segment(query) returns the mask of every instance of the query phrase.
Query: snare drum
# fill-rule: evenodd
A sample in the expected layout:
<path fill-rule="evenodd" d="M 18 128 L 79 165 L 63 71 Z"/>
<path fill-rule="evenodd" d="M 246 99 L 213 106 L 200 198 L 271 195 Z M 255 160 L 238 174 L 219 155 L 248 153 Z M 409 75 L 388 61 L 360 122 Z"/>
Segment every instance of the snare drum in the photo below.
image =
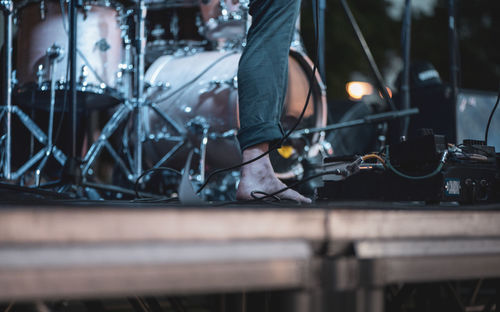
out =
<path fill-rule="evenodd" d="M 242 40 L 246 34 L 248 15 L 246 5 L 237 0 L 211 0 L 205 4 L 201 2 L 200 6 L 204 24 L 203 33 L 206 38 L 210 40 L 215 40 L 224 39 L 232 41 L 237 40 Z"/>
<path fill-rule="evenodd" d="M 50 0 L 29 0 L 19 3 L 15 9 L 16 21 L 18 25 L 16 75 L 18 83 L 15 94 L 21 103 L 47 107 L 50 100 L 50 88 L 52 77 L 56 80 L 56 105 L 59 110 L 63 101 L 69 75 L 68 62 L 68 32 L 67 5 L 61 6 L 62 1 Z M 117 89 L 117 84 L 119 69 L 122 58 L 123 46 L 119 21 L 121 6 L 105 1 L 84 1 L 84 8 L 78 9 L 77 26 L 77 84 L 79 108 L 99 108 L 118 103 L 120 98 Z M 46 50 L 54 46 L 59 47 L 62 52 L 61 57 L 56 61 L 53 69 Z"/>

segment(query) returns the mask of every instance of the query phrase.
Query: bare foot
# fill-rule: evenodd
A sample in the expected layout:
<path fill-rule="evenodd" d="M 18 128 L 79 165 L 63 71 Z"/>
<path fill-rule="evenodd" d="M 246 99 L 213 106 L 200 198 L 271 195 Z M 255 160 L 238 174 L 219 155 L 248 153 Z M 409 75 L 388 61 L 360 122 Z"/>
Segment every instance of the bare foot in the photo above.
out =
<path fill-rule="evenodd" d="M 280 190 L 287 186 L 276 177 L 268 155 L 266 156 L 260 159 L 242 167 L 241 172 L 241 177 L 236 196 L 237 200 L 247 200 L 256 199 L 252 196 L 252 192 L 264 192 L 268 194 L 271 194 Z M 262 143 L 243 150 L 243 162 L 250 160 L 260 155 L 268 150 L 269 145 L 266 143 Z M 281 199 L 288 199 L 293 200 L 299 203 L 311 203 L 310 199 L 291 189 L 285 191 L 276 195 Z"/>

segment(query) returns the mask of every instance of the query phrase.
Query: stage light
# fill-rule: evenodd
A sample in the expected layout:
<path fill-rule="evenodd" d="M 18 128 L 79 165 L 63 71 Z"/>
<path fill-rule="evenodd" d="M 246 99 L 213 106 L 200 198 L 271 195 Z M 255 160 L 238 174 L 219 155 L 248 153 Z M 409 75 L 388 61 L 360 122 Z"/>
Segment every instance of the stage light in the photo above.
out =
<path fill-rule="evenodd" d="M 354 100 L 359 100 L 365 96 L 373 93 L 373 88 L 371 84 L 366 82 L 356 81 L 351 81 L 353 82 L 348 82 L 346 85 L 346 90 L 350 98 Z"/>

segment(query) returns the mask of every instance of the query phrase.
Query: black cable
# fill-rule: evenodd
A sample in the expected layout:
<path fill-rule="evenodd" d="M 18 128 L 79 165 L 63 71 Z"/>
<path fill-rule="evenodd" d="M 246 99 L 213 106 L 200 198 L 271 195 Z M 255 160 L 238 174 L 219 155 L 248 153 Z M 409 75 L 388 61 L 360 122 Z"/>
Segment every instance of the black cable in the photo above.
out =
<path fill-rule="evenodd" d="M 169 171 L 174 173 L 180 176 L 182 176 L 182 173 L 172 168 L 166 167 L 159 167 L 155 168 L 152 168 L 143 172 L 136 180 L 134 184 L 134 191 L 136 195 L 136 198 L 143 198 L 139 193 L 137 189 L 138 187 L 139 181 L 144 177 L 150 173 L 153 173 L 159 171 Z"/>
<path fill-rule="evenodd" d="M 268 155 L 273 151 L 279 148 L 292 133 L 294 132 L 301 122 L 304 116 L 307 109 L 314 85 L 314 80 L 317 68 L 318 48 L 318 24 L 316 21 L 315 26 L 315 39 L 316 53 L 315 58 L 313 63 L 313 67 L 311 75 L 309 79 L 310 86 L 303 109 L 297 121 L 294 125 L 283 137 L 278 143 L 276 143 L 269 147 L 267 151 L 256 157 L 252 159 L 234 166 L 218 169 L 211 173 L 205 180 L 196 193 L 200 193 L 208 184 L 212 177 L 223 172 L 230 171 L 240 168 L 246 165 L 256 161 Z M 315 7 L 314 18 L 318 19 L 318 13 L 319 7 L 317 4 Z"/>
<path fill-rule="evenodd" d="M 400 171 L 393 166 L 390 161 L 389 150 L 389 146 L 386 146 L 385 164 L 387 168 L 397 175 L 403 178 L 411 180 L 422 180 L 427 179 L 433 177 L 441 172 L 444 166 L 446 159 L 448 155 L 448 150 L 445 150 L 445 151 L 442 156 L 441 160 L 437 167 L 430 173 L 420 176 L 411 176 L 404 173 Z"/>
<path fill-rule="evenodd" d="M 259 195 L 269 196 L 270 194 L 263 191 L 253 190 L 250 194 L 252 198 L 256 200 L 260 200 L 262 198 L 258 196 L 257 195 L 261 194 Z M 282 199 L 277 196 L 271 196 L 277 201 L 282 201 L 280 200 Z"/>
<path fill-rule="evenodd" d="M 485 132 L 485 137 L 484 142 L 485 140 L 485 145 L 488 145 L 488 136 L 489 130 L 491 123 L 493 117 L 500 100 L 500 89 L 499 87 L 499 92 L 497 98 L 497 100 L 489 116 Z"/>
<path fill-rule="evenodd" d="M 258 192 L 261 194 L 266 194 L 263 196 L 255 199 L 249 200 L 243 200 L 227 202 L 215 206 L 225 206 L 235 204 L 245 204 L 256 203 L 261 202 L 268 198 L 273 198 L 278 197 L 277 195 L 287 190 L 292 189 L 313 179 L 326 175 L 342 175 L 337 169 L 332 171 L 326 171 L 309 176 L 288 186 L 281 189 L 272 193 Z"/>
<path fill-rule="evenodd" d="M 35 194 L 43 196 L 48 196 L 55 197 L 61 199 L 70 199 L 74 198 L 70 195 L 65 193 L 60 193 L 55 191 L 51 191 L 43 189 L 26 187 L 17 185 L 0 182 L 0 189 L 4 189 L 16 191 L 20 192 L 29 193 Z"/>

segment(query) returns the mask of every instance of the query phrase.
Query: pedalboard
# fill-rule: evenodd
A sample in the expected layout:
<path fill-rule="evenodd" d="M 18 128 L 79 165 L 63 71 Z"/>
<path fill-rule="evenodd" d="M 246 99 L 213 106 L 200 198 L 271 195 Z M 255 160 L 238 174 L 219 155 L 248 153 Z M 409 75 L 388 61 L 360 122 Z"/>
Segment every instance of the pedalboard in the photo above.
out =
<path fill-rule="evenodd" d="M 337 200 L 370 200 L 393 201 L 420 201 L 428 203 L 455 202 L 466 204 L 495 202 L 500 200 L 499 154 L 496 153 L 494 147 L 486 146 L 483 141 L 465 140 L 463 144 L 456 146 L 448 144 L 443 136 L 435 135 L 429 130 L 412 139 L 403 141 L 390 147 L 388 157 L 390 166 L 395 170 L 391 170 L 386 166 L 364 166 L 355 174 L 344 179 L 340 179 L 327 175 L 323 178 L 324 186 L 317 189 L 318 199 Z M 346 159 L 345 157 L 335 158 L 325 158 L 324 167 Z M 437 174 L 421 179 L 437 168 L 441 168 Z M 446 159 L 440 167 L 442 155 L 446 155 Z M 395 172 L 404 172 L 404 176 Z"/>

